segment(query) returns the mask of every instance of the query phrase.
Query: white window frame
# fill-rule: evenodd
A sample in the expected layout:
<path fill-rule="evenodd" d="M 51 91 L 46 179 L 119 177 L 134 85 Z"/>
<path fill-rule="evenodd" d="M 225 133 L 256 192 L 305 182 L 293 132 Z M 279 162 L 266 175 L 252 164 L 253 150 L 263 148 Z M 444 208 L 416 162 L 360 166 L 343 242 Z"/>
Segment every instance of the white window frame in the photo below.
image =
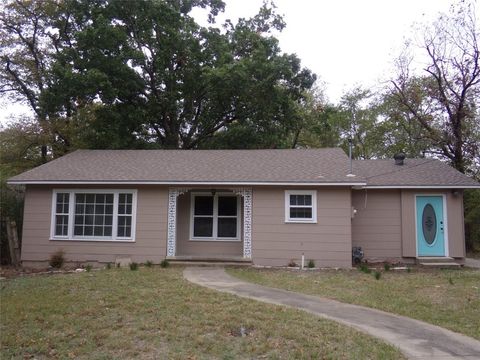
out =
<path fill-rule="evenodd" d="M 317 190 L 285 190 L 285 223 L 317 223 Z M 310 207 L 312 210 L 312 218 L 290 218 L 290 208 L 300 207 L 303 208 Z M 298 206 L 290 205 L 290 195 L 311 195 L 312 199 L 312 205 L 304 205 Z"/>
<path fill-rule="evenodd" d="M 240 196 L 230 192 L 217 192 L 213 194 L 205 192 L 192 192 L 190 200 L 190 234 L 189 241 L 215 241 L 220 242 L 224 241 L 229 242 L 236 242 L 241 241 L 241 222 L 240 224 L 241 216 L 241 205 Z M 195 197 L 198 196 L 213 196 L 213 228 L 212 237 L 194 237 L 194 211 Z M 237 237 L 218 237 L 218 198 L 219 196 L 223 197 L 228 196 L 237 198 L 237 213 L 236 217 L 237 221 Z M 235 218 L 232 215 L 231 218 Z"/>
<path fill-rule="evenodd" d="M 51 223 L 50 240 L 83 241 L 108 242 L 135 242 L 136 226 L 137 198 L 137 189 L 53 189 L 51 215 Z M 112 236 L 82 236 L 74 235 L 75 203 L 75 194 L 114 194 L 112 226 Z M 117 236 L 119 194 L 132 194 L 132 212 L 131 237 L 123 237 Z M 56 215 L 56 211 L 57 193 L 69 193 L 68 236 L 61 236 L 55 235 Z M 124 216 L 122 213 L 120 216 Z"/>

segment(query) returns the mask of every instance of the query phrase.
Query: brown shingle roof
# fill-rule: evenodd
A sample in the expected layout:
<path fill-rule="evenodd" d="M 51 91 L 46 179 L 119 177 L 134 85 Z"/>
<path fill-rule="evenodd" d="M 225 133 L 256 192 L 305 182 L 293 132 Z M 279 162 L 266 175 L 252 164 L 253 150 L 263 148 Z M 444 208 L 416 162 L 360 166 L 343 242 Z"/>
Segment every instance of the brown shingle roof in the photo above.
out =
<path fill-rule="evenodd" d="M 364 183 L 364 179 L 358 176 L 348 178 L 348 157 L 340 148 L 324 148 L 326 149 L 262 150 L 79 150 L 9 179 L 11 183 L 60 182 L 127 182 L 190 183 L 208 182 L 219 183 L 327 183 Z"/>
<path fill-rule="evenodd" d="M 439 187 L 443 186 L 450 187 L 454 186 L 461 187 L 480 187 L 480 184 L 471 178 L 461 173 L 452 167 L 438 160 L 432 159 L 406 159 L 403 166 L 395 165 L 394 160 L 355 160 L 353 164 L 354 172 L 365 177 L 367 181 L 367 186 L 396 186 L 400 187 L 405 186 L 431 186 Z"/>

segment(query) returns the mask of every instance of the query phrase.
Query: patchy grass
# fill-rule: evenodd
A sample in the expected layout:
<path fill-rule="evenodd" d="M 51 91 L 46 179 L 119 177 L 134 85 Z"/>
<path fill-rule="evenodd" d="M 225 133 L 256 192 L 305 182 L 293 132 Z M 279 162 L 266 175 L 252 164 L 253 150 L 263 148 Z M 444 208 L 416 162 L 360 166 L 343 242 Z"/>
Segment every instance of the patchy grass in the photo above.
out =
<path fill-rule="evenodd" d="M 142 267 L 137 271 L 114 269 L 62 275 L 23 277 L 1 281 L 0 358 L 61 358 L 100 359 L 122 358 L 215 359 L 260 358 L 279 359 L 302 358 L 354 359 L 393 359 L 404 358 L 396 349 L 378 340 L 347 327 L 300 311 L 239 298 L 232 295 L 220 293 L 191 284 L 182 278 L 182 268 L 159 269 Z"/>
<path fill-rule="evenodd" d="M 450 329 L 475 338 L 480 339 L 480 271 L 467 269 L 457 270 L 426 270 L 414 269 L 411 273 L 392 271 L 382 273 L 381 279 L 376 280 L 372 274 L 366 274 L 357 270 L 328 270 L 303 272 L 279 269 L 229 269 L 230 274 L 248 281 L 260 284 L 338 300 L 343 302 L 362 305 L 414 318 Z"/>

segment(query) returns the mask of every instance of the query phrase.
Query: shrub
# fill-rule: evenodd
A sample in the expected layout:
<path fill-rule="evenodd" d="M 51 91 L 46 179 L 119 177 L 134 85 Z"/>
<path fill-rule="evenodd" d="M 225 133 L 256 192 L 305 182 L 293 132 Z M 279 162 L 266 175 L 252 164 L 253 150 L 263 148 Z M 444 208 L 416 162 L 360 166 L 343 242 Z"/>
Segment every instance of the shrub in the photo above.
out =
<path fill-rule="evenodd" d="M 453 279 L 450 277 L 449 279 L 449 283 L 450 285 L 454 285 Z"/>
<path fill-rule="evenodd" d="M 151 267 L 153 266 L 153 262 L 149 260 L 145 263 L 145 266 L 150 268 Z"/>
<path fill-rule="evenodd" d="M 61 268 L 63 265 L 65 261 L 64 252 L 63 250 L 57 250 L 57 251 L 53 253 L 50 257 L 49 265 L 54 268 Z"/>
<path fill-rule="evenodd" d="M 292 258 L 289 263 L 286 265 L 289 267 L 297 267 L 297 264 L 296 263 Z"/>
<path fill-rule="evenodd" d="M 162 268 L 166 268 L 169 267 L 170 264 L 168 260 L 165 259 L 161 261 L 160 265 Z"/>
<path fill-rule="evenodd" d="M 132 270 L 133 271 L 138 270 L 138 263 L 134 262 L 131 262 L 129 265 L 131 271 Z"/>
<path fill-rule="evenodd" d="M 107 263 L 106 265 L 106 269 L 111 269 L 112 267 L 111 263 Z"/>
<path fill-rule="evenodd" d="M 120 262 L 117 262 L 116 264 L 116 268 L 120 268 L 121 266 Z"/>
<path fill-rule="evenodd" d="M 87 272 L 90 272 L 92 269 L 92 265 L 88 264 L 87 264 L 85 268 Z"/>
<path fill-rule="evenodd" d="M 376 280 L 379 280 L 381 277 L 381 272 L 379 271 L 375 271 L 374 276 Z"/>
<path fill-rule="evenodd" d="M 367 264 L 363 263 L 358 267 L 359 271 L 363 272 L 367 274 L 371 273 L 371 270 L 369 269 Z"/>
<path fill-rule="evenodd" d="M 406 271 L 407 269 L 407 273 L 409 273 L 413 270 L 409 267 L 407 267 Z"/>
<path fill-rule="evenodd" d="M 390 271 L 391 269 L 391 265 L 387 263 L 385 263 L 384 266 L 385 271 Z"/>
<path fill-rule="evenodd" d="M 310 268 L 315 268 L 315 264 L 314 260 L 310 259 L 307 264 L 307 267 Z"/>

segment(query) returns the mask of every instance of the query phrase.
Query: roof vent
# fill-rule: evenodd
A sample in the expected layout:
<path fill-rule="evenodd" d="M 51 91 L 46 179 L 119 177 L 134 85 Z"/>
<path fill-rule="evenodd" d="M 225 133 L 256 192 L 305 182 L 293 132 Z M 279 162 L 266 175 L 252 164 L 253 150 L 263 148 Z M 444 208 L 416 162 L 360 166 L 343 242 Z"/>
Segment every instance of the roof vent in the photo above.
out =
<path fill-rule="evenodd" d="M 406 157 L 407 156 L 403 153 L 398 153 L 394 155 L 395 165 L 404 165 L 404 161 Z"/>

